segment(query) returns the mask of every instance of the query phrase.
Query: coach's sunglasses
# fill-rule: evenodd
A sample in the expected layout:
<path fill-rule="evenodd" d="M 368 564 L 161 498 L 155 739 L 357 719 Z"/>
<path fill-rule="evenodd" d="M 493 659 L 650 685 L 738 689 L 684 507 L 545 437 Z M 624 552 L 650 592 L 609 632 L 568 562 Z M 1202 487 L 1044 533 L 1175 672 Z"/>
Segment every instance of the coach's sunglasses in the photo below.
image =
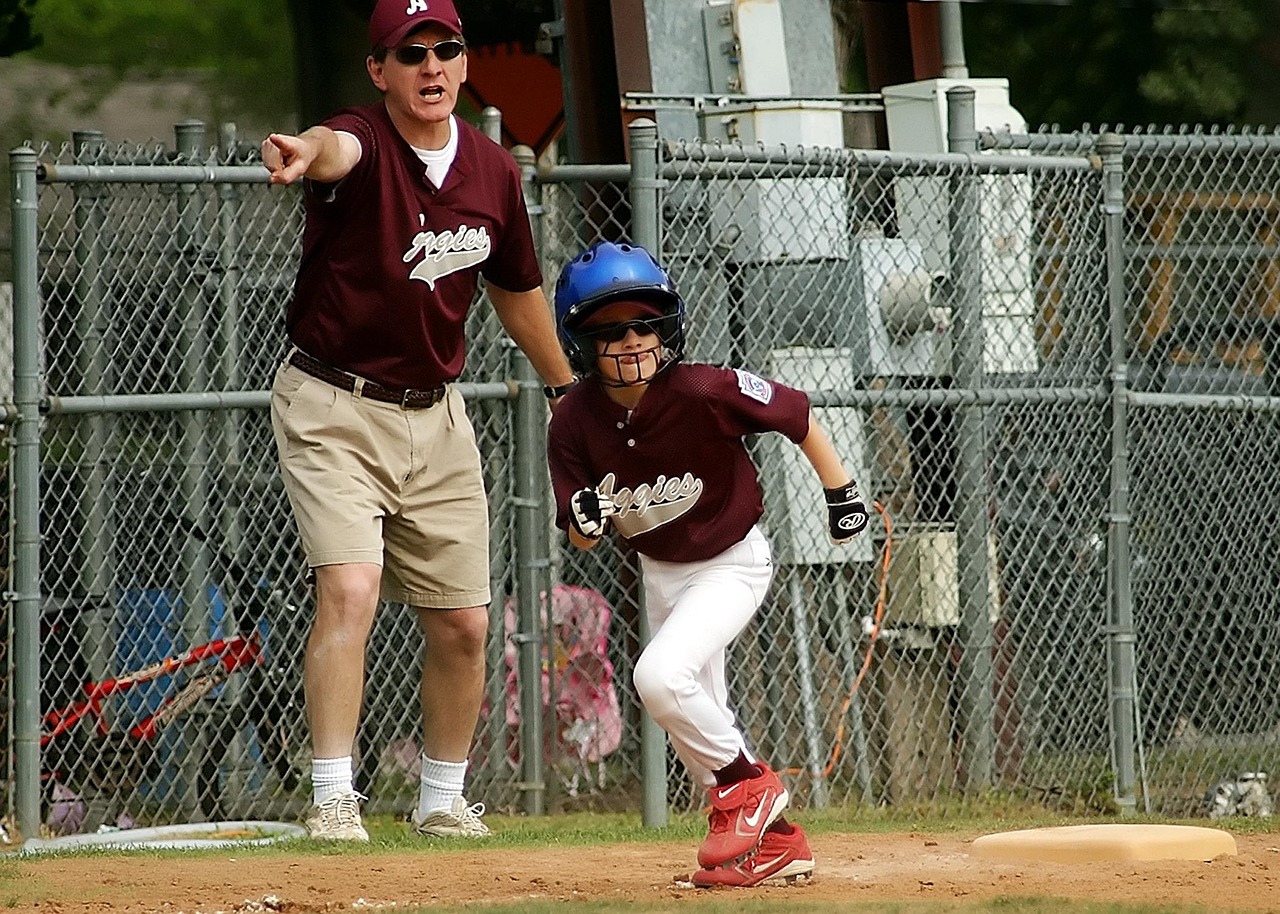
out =
<path fill-rule="evenodd" d="M 393 55 L 400 64 L 407 66 L 417 66 L 422 64 L 426 59 L 429 52 L 434 52 L 439 61 L 448 61 L 458 58 L 465 50 L 465 42 L 460 39 L 446 39 L 432 45 L 412 44 L 398 47 L 393 50 Z"/>
<path fill-rule="evenodd" d="M 665 318 L 656 317 L 647 319 L 636 319 L 623 322 L 584 328 L 583 334 L 593 340 L 609 343 L 621 342 L 626 337 L 629 331 L 633 330 L 639 335 L 661 335 L 660 327 Z"/>

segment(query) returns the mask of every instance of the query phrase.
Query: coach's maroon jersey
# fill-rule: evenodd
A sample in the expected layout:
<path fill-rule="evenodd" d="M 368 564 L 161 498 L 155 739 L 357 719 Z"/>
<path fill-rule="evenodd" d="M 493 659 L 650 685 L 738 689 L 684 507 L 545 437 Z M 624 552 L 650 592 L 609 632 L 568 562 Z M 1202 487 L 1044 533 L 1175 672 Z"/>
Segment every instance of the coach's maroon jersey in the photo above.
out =
<path fill-rule="evenodd" d="M 357 136 L 363 148 L 362 158 L 349 175 L 335 185 L 306 182 L 307 219 L 300 268 L 286 324 L 292 343 L 320 360 L 393 388 L 429 388 L 458 377 L 464 365 L 464 319 L 475 297 L 479 276 L 508 291 L 521 292 L 540 286 L 542 280 L 522 194 L 520 173 L 511 155 L 475 128 L 456 118 L 459 145 L 443 187 L 436 189 L 426 177 L 424 164 L 395 129 L 382 103 L 337 112 L 324 125 Z"/>
<path fill-rule="evenodd" d="M 556 498 L 558 526 L 567 530 L 570 496 L 584 487 L 596 488 L 621 509 L 612 522 L 622 536 L 639 552 L 662 561 L 691 562 L 712 558 L 741 540 L 764 513 L 763 499 L 757 473 L 742 438 L 747 434 L 777 431 L 799 444 L 809 430 L 809 402 L 806 393 L 745 372 L 700 364 L 677 364 L 656 377 L 632 413 L 611 400 L 594 377 L 574 388 L 558 405 L 549 428 L 549 460 Z"/>

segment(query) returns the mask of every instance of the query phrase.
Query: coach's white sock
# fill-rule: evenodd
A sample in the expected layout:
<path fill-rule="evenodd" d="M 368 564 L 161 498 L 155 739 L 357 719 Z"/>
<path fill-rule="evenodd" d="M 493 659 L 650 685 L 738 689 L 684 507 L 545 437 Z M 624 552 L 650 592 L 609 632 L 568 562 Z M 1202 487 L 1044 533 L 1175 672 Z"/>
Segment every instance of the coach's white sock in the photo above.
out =
<path fill-rule="evenodd" d="M 353 792 L 353 760 L 351 756 L 339 758 L 312 759 L 311 774 L 313 789 L 313 802 L 317 805 L 335 794 Z"/>
<path fill-rule="evenodd" d="M 420 781 L 420 792 L 417 814 L 418 821 L 423 820 L 428 813 L 437 810 L 451 808 L 454 798 L 462 795 L 467 769 L 467 762 L 445 762 L 432 759 L 423 754 Z"/>

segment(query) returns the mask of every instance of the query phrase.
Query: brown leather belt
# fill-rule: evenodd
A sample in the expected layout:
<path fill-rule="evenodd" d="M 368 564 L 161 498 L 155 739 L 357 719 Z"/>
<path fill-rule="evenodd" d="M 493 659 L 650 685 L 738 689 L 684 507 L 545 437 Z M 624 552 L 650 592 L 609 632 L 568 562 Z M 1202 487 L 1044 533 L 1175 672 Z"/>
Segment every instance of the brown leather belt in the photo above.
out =
<path fill-rule="evenodd" d="M 359 392 L 359 396 L 383 402 L 396 404 L 405 409 L 427 408 L 433 406 L 444 398 L 446 391 L 445 384 L 429 389 L 415 389 L 397 390 L 363 379 L 322 362 L 296 349 L 288 357 L 288 363 L 309 375 L 348 392 Z"/>

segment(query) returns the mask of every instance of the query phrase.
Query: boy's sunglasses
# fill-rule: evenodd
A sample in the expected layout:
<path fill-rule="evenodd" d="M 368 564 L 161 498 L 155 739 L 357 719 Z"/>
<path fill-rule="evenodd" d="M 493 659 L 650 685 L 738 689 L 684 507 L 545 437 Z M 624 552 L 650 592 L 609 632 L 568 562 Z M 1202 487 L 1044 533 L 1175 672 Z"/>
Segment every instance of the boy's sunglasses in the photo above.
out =
<path fill-rule="evenodd" d="M 664 318 L 652 318 L 648 319 L 639 319 L 587 328 L 582 332 L 592 340 L 610 343 L 620 342 L 627 336 L 628 332 L 634 330 L 637 335 L 659 335 L 658 325 Z"/>
<path fill-rule="evenodd" d="M 397 47 L 392 52 L 394 57 L 401 64 L 407 66 L 417 66 L 422 64 L 426 59 L 429 52 L 434 52 L 437 59 L 443 62 L 455 59 L 465 51 L 465 42 L 460 39 L 446 39 L 431 45 L 413 44 Z"/>

